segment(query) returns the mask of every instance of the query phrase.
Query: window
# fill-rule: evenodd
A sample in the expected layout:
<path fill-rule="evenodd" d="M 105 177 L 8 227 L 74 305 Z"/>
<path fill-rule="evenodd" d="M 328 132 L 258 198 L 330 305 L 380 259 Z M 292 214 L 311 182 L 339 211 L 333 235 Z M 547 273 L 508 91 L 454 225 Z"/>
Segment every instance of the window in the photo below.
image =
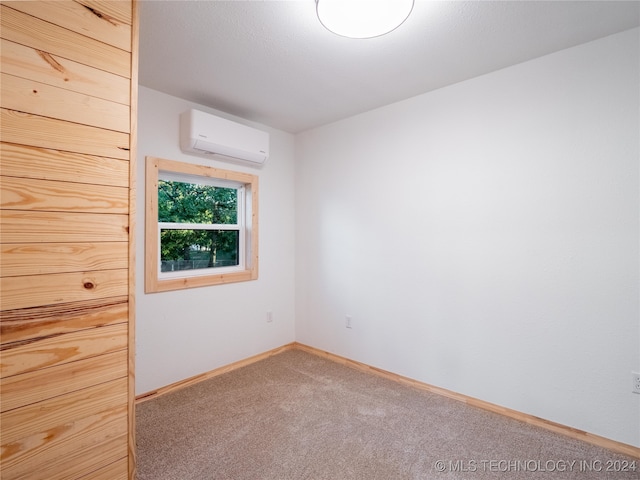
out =
<path fill-rule="evenodd" d="M 146 157 L 146 240 L 145 291 L 149 293 L 210 285 L 252 280 L 258 277 L 258 179 L 254 175 L 156 158 Z"/>

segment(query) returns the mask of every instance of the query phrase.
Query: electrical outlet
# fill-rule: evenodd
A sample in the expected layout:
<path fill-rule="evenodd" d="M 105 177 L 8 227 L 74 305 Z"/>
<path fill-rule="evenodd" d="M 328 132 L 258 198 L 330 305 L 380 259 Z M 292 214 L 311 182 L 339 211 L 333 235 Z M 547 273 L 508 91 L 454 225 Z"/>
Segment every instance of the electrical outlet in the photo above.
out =
<path fill-rule="evenodd" d="M 267 323 L 269 323 L 273 322 L 273 312 L 271 311 L 267 311 L 266 315 L 266 319 Z"/>
<path fill-rule="evenodd" d="M 350 315 L 346 315 L 345 318 L 345 327 L 349 329 L 353 328 L 352 327 L 352 318 Z"/>
<path fill-rule="evenodd" d="M 638 394 L 640 394 L 640 373 L 634 372 L 632 372 L 632 378 L 633 382 L 632 387 L 632 392 Z"/>

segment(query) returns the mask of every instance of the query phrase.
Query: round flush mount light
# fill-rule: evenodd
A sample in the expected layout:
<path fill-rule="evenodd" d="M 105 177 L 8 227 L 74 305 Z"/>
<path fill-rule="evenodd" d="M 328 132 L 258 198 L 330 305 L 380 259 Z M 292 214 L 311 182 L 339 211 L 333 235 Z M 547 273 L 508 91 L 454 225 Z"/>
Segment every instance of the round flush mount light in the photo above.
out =
<path fill-rule="evenodd" d="M 398 27 L 407 19 L 413 8 L 414 0 L 316 0 L 316 8 L 318 17 L 323 26 L 335 34 L 346 37 L 362 39 L 376 37 L 389 33 Z"/>

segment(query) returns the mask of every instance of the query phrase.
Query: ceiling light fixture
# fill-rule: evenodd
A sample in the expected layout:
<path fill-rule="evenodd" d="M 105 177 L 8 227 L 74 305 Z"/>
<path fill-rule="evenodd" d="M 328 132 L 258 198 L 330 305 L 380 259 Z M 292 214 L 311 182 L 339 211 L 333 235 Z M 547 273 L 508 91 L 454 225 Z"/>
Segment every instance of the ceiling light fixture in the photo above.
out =
<path fill-rule="evenodd" d="M 316 0 L 316 8 L 318 17 L 323 26 L 335 34 L 346 37 L 359 39 L 376 37 L 389 33 L 401 25 L 409 16 L 413 8 L 414 0 Z"/>

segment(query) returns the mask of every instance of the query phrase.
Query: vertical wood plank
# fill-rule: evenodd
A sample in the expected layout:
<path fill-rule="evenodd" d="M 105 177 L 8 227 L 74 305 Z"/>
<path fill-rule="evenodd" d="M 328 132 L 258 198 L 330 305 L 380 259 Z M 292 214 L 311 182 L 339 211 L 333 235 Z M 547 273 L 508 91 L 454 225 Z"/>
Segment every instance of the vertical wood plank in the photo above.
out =
<path fill-rule="evenodd" d="M 137 174 L 138 91 L 139 49 L 139 6 L 137 0 L 133 0 L 132 8 L 129 9 L 132 16 L 131 55 L 131 86 L 130 99 L 131 111 L 129 179 L 130 192 L 129 203 L 129 276 L 128 280 L 129 296 L 129 327 L 128 338 L 129 342 L 128 353 L 128 448 L 127 468 L 128 478 L 132 480 L 136 479 L 135 396 L 135 299 L 136 284 L 135 280 L 136 262 L 136 208 Z"/>

